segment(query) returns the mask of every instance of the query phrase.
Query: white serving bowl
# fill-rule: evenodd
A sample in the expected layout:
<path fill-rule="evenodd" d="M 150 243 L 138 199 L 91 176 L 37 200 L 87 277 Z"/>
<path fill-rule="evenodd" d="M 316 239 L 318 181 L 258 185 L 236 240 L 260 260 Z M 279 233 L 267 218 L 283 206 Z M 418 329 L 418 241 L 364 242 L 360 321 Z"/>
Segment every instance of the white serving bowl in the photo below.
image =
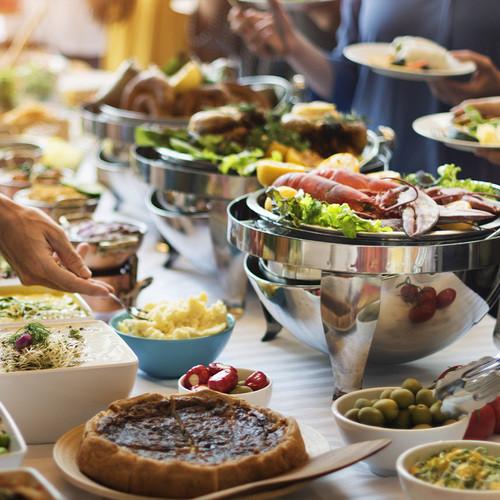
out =
<path fill-rule="evenodd" d="M 2 426 L 10 437 L 10 445 L 8 453 L 0 455 L 0 469 L 19 467 L 22 463 L 27 450 L 27 447 L 23 437 L 20 432 L 16 424 L 7 410 L 4 405 L 0 402 L 0 418 Z"/>
<path fill-rule="evenodd" d="M 354 407 L 355 401 L 359 398 L 366 398 L 370 400 L 377 398 L 384 389 L 393 389 L 393 387 L 378 387 L 351 392 L 337 399 L 332 405 L 332 411 L 344 442 L 348 444 L 375 439 L 389 439 L 393 441 L 387 447 L 378 453 L 365 460 L 373 473 L 383 476 L 396 475 L 396 461 L 400 454 L 417 445 L 450 439 L 461 439 L 467 428 L 470 416 L 464 416 L 455 423 L 444 426 L 425 429 L 397 429 L 371 426 L 352 421 L 344 416 L 347 411 Z"/>
<path fill-rule="evenodd" d="M 63 322 L 58 325 L 46 325 L 50 328 L 85 328 L 86 350 L 87 360 L 80 365 L 66 368 L 0 373 L 0 397 L 19 427 L 28 444 L 54 443 L 63 433 L 87 420 L 114 401 L 128 396 L 134 384 L 138 364 L 137 357 L 122 339 L 104 322 L 92 320 Z M 13 334 L 21 325 L 0 328 L 0 336 Z"/>
<path fill-rule="evenodd" d="M 487 449 L 489 453 L 495 456 L 500 456 L 500 443 L 486 441 L 466 440 L 452 440 L 450 441 L 441 441 L 429 443 L 414 447 L 403 453 L 397 460 L 397 470 L 400 482 L 406 497 L 412 500 L 467 500 L 472 499 L 491 500 L 500 498 L 500 493 L 497 489 L 489 491 L 452 489 L 434 485 L 416 478 L 409 471 L 410 467 L 420 460 L 424 460 L 435 454 L 447 449 L 455 447 L 462 448 L 473 448 L 481 446 Z"/>
<path fill-rule="evenodd" d="M 241 399 L 251 404 L 264 407 L 268 406 L 272 395 L 272 381 L 268 375 L 266 374 L 268 381 L 268 385 L 265 387 L 259 390 L 246 393 L 236 394 L 227 394 L 229 396 Z M 245 368 L 236 368 L 238 372 L 238 379 L 240 380 L 245 379 L 256 370 Z M 189 393 L 194 392 L 182 385 L 185 374 L 178 379 L 178 389 L 180 393 Z"/>
<path fill-rule="evenodd" d="M 13 468 L 0 471 L 0 488 L 1 488 L 7 485 L 10 479 L 14 480 L 19 485 L 35 487 L 39 489 L 46 495 L 55 500 L 64 500 L 64 497 L 55 489 L 53 485 L 46 480 L 38 471 L 30 467 L 21 467 L 17 468 Z"/>

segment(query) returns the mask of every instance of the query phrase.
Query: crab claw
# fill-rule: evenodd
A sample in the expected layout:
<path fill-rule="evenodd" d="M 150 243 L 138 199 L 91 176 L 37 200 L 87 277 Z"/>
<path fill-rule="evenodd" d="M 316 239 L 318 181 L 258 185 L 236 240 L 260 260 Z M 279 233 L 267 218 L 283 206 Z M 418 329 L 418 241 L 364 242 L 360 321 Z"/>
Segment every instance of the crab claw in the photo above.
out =
<path fill-rule="evenodd" d="M 439 206 L 439 223 L 471 222 L 481 221 L 490 219 L 495 217 L 495 215 L 491 213 L 485 211 L 473 209 L 449 207 L 443 206 Z"/>
<path fill-rule="evenodd" d="M 437 223 L 439 219 L 440 208 L 436 202 L 429 196 L 420 190 L 418 190 L 418 196 L 414 201 L 405 206 L 402 212 L 403 227 L 407 235 L 411 238 L 417 237 L 430 231 Z"/>

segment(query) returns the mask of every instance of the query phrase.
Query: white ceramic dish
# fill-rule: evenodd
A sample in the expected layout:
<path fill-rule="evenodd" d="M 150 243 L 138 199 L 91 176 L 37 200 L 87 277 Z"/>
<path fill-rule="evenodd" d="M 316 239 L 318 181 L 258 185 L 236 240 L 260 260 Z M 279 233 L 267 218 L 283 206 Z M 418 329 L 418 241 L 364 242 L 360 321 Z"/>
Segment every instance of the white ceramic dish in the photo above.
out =
<path fill-rule="evenodd" d="M 400 482 L 406 497 L 412 500 L 473 500 L 471 499 L 491 500 L 500 498 L 500 494 L 499 490 L 493 491 L 464 490 L 445 488 L 431 484 L 416 478 L 409 472 L 409 468 L 420 460 L 424 460 L 437 453 L 443 450 L 455 447 L 464 448 L 474 448 L 478 446 L 485 447 L 491 455 L 500 456 L 500 443 L 486 441 L 464 440 L 457 440 L 455 441 L 444 441 L 434 442 L 414 447 L 408 450 L 399 457 L 397 461 L 397 470 Z"/>
<path fill-rule="evenodd" d="M 3 279 L 0 283 L 0 298 L 7 296 L 16 295 L 50 294 L 59 297 L 66 295 L 71 296 L 78 305 L 81 310 L 81 316 L 76 315 L 65 318 L 63 320 L 51 319 L 16 319 L 0 318 L 0 324 L 2 327 L 10 324 L 18 324 L 24 321 L 40 321 L 44 323 L 49 323 L 65 321 L 72 321 L 78 319 L 82 320 L 89 319 L 93 317 L 92 311 L 89 306 L 79 294 L 74 294 L 66 293 L 40 286 L 25 286 L 21 284 L 3 283 Z"/>
<path fill-rule="evenodd" d="M 375 72 L 384 76 L 413 81 L 428 81 L 448 77 L 465 75 L 473 73 L 476 69 L 476 64 L 470 61 L 462 62 L 453 58 L 453 63 L 449 68 L 445 69 L 422 70 L 410 69 L 403 66 L 394 65 L 390 63 L 391 43 L 359 43 L 345 47 L 343 53 L 346 58 L 355 63 L 369 67 Z"/>
<path fill-rule="evenodd" d="M 64 497 L 35 469 L 28 467 L 20 467 L 18 468 L 13 468 L 0 471 L 0 488 L 6 486 L 5 480 L 10 477 L 23 486 L 30 486 L 39 488 L 53 500 L 64 500 Z"/>
<path fill-rule="evenodd" d="M 7 410 L 4 405 L 0 402 L 0 424 L 2 427 L 10 437 L 10 444 L 8 453 L 0 455 L 0 469 L 19 467 L 22 463 L 25 455 L 27 451 L 27 447 L 23 437 L 20 432 L 16 424 Z"/>
<path fill-rule="evenodd" d="M 453 149 L 469 152 L 474 152 L 479 149 L 492 150 L 500 150 L 500 145 L 485 145 L 475 141 L 462 139 L 456 139 L 449 136 L 449 131 L 452 126 L 453 113 L 446 112 L 433 114 L 420 117 L 413 122 L 412 127 L 416 133 L 424 137 L 440 142 Z"/>
<path fill-rule="evenodd" d="M 83 333 L 86 339 L 86 353 L 88 360 L 76 367 L 43 370 L 0 373 L 0 394 L 3 402 L 15 420 L 26 440 L 30 444 L 49 443 L 53 442 L 66 431 L 87 420 L 101 410 L 107 407 L 110 402 L 128 396 L 134 384 L 138 362 L 134 353 L 126 344 L 109 326 L 102 322 L 89 320 L 68 322 L 50 326 L 50 328 L 84 328 Z M 18 329 L 19 325 L 0 328 L 0 336 L 12 334 Z"/>
<path fill-rule="evenodd" d="M 355 401 L 359 398 L 376 399 L 381 392 L 390 387 L 380 387 L 355 391 L 338 398 L 332 405 L 332 411 L 336 422 L 345 443 L 349 444 L 372 439 L 391 439 L 391 444 L 375 455 L 365 460 L 372 472 L 378 475 L 387 476 L 396 474 L 396 461 L 400 454 L 417 445 L 449 439 L 461 439 L 466 431 L 470 416 L 463 417 L 455 423 L 449 425 L 427 429 L 397 429 L 369 426 L 348 419 L 343 415 L 354 406 Z"/>
<path fill-rule="evenodd" d="M 272 395 L 272 381 L 266 373 L 269 384 L 262 389 L 256 391 L 234 395 L 228 394 L 229 396 L 241 399 L 251 404 L 263 407 L 268 406 Z M 239 380 L 246 379 L 249 375 L 255 371 L 255 370 L 244 368 L 237 368 Z M 186 388 L 183 384 L 184 375 L 178 379 L 178 389 L 180 393 L 189 393 L 193 391 Z"/>

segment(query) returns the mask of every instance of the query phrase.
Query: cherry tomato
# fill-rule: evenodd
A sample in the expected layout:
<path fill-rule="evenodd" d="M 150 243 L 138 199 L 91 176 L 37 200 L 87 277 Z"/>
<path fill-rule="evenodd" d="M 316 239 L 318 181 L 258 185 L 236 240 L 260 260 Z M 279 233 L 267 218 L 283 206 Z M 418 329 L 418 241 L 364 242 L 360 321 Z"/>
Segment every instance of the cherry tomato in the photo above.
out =
<path fill-rule="evenodd" d="M 423 287 L 419 292 L 417 299 L 417 304 L 420 305 L 426 303 L 435 303 L 436 301 L 436 290 L 432 287 Z"/>
<path fill-rule="evenodd" d="M 182 383 L 188 390 L 195 386 L 207 384 L 209 377 L 209 369 L 203 365 L 199 364 L 189 369 L 186 373 L 183 379 Z"/>
<path fill-rule="evenodd" d="M 233 367 L 229 365 L 222 363 L 217 362 L 213 362 L 208 365 L 209 376 L 215 375 L 217 373 L 223 370 L 228 369 L 235 371 L 237 374 L 237 370 Z"/>
<path fill-rule="evenodd" d="M 229 369 L 224 369 L 211 376 L 208 381 L 208 385 L 209 389 L 220 392 L 224 393 L 228 393 L 232 391 L 236 386 L 238 382 L 238 378 L 237 371 L 233 368 L 234 369 L 227 368 Z"/>
<path fill-rule="evenodd" d="M 409 303 L 415 303 L 419 294 L 419 292 L 418 287 L 412 284 L 408 283 L 406 283 L 401 287 L 400 294 L 404 302 Z"/>
<path fill-rule="evenodd" d="M 484 440 L 489 438 L 493 433 L 495 429 L 495 412 L 492 406 L 489 404 L 478 410 L 472 412 L 468 427 L 464 436 L 464 439 L 475 440 Z"/>
<path fill-rule="evenodd" d="M 500 434 L 500 396 L 493 401 L 490 405 L 493 409 L 495 413 L 496 420 L 495 423 L 495 427 L 494 431 L 496 434 Z"/>
<path fill-rule="evenodd" d="M 261 371 L 255 371 L 246 378 L 244 386 L 245 385 L 255 391 L 259 390 L 267 386 L 269 382 L 266 375 Z"/>
<path fill-rule="evenodd" d="M 436 309 L 435 303 L 430 302 L 426 303 L 422 303 L 411 308 L 408 315 L 409 320 L 414 323 L 421 323 L 430 320 L 434 316 Z"/>
<path fill-rule="evenodd" d="M 456 297 L 456 292 L 453 288 L 448 288 L 443 290 L 438 294 L 436 298 L 436 302 L 437 308 L 441 309 L 447 307 L 453 303 Z"/>

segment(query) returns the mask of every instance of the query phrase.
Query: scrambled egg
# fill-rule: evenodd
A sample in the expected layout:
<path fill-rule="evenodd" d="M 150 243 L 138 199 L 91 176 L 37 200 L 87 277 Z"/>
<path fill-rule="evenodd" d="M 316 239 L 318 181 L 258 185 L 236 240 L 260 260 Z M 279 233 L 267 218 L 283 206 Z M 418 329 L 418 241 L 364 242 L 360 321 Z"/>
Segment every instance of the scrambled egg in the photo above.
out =
<path fill-rule="evenodd" d="M 480 144 L 485 145 L 500 145 L 500 124 L 496 125 L 488 123 L 477 125 L 476 136 Z"/>
<path fill-rule="evenodd" d="M 209 336 L 223 331 L 227 326 L 227 308 L 221 301 L 217 301 L 212 306 L 207 307 L 208 298 L 206 293 L 202 292 L 197 298 L 196 296 L 174 301 L 163 301 L 156 303 L 149 303 L 143 308 L 148 314 L 149 320 L 126 319 L 117 326 L 121 332 L 132 335 L 146 338 L 168 340 L 191 339 Z"/>

